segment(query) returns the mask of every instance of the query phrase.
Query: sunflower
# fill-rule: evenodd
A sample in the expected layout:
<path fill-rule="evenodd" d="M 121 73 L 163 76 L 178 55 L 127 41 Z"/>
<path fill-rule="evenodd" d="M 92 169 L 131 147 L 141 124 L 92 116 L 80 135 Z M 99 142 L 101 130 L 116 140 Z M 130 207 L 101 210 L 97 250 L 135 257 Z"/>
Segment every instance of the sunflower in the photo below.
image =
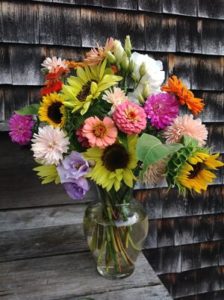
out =
<path fill-rule="evenodd" d="M 64 100 L 63 96 L 60 95 L 56 93 L 52 93 L 43 97 L 43 99 L 40 105 L 39 112 L 39 117 L 40 121 L 46 122 L 54 127 L 61 127 L 64 125 L 65 119 L 65 106 L 63 105 Z"/>
<path fill-rule="evenodd" d="M 136 151 L 137 135 L 130 135 L 127 139 L 127 149 L 123 144 L 119 143 L 113 144 L 104 149 L 101 149 L 96 147 L 88 149 L 84 155 L 86 159 L 90 161 L 96 163 L 87 175 L 87 176 L 93 180 L 108 191 L 113 187 L 114 187 L 116 191 L 120 190 L 122 179 L 127 186 L 132 187 L 133 185 L 133 181 L 136 179 L 134 175 L 132 170 L 136 168 L 137 164 Z"/>
<path fill-rule="evenodd" d="M 93 100 L 99 97 L 102 92 L 110 87 L 114 85 L 119 81 L 122 80 L 122 77 L 110 74 L 106 66 L 107 61 L 105 59 L 102 64 L 95 66 L 87 66 L 82 68 L 80 67 L 77 68 L 77 77 L 71 76 L 68 80 L 68 84 L 63 86 L 62 93 L 65 99 L 64 103 L 67 107 L 71 108 L 73 112 L 80 110 L 81 115 L 85 114 Z"/>
<path fill-rule="evenodd" d="M 201 190 L 206 190 L 209 183 L 211 183 L 217 176 L 210 170 L 215 170 L 219 167 L 224 165 L 221 161 L 217 160 L 219 154 L 214 154 L 212 155 L 208 153 L 203 152 L 199 150 L 195 153 L 189 156 L 187 160 L 181 167 L 175 180 L 178 186 L 182 189 L 186 189 L 193 190 L 201 194 Z"/>

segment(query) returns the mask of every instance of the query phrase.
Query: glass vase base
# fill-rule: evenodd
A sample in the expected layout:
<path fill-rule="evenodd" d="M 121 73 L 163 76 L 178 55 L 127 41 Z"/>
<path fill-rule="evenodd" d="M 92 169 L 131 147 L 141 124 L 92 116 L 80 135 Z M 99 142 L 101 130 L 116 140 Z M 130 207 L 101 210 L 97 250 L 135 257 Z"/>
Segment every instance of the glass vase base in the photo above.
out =
<path fill-rule="evenodd" d="M 135 267 L 129 268 L 125 273 L 125 271 L 121 273 L 119 272 L 115 272 L 115 270 L 110 271 L 107 267 L 97 266 L 97 272 L 102 276 L 107 279 L 116 280 L 116 279 L 120 279 L 128 277 L 132 275 L 135 269 Z"/>

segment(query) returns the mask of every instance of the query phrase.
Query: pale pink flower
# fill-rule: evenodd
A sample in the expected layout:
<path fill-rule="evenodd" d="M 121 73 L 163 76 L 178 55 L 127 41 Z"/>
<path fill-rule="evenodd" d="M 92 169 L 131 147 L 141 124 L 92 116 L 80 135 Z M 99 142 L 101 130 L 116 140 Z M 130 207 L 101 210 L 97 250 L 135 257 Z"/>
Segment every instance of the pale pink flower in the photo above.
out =
<path fill-rule="evenodd" d="M 34 153 L 34 158 L 39 161 L 43 164 L 49 165 L 53 164 L 58 165 L 61 159 L 62 161 L 64 152 L 65 154 L 68 150 L 69 140 L 65 133 L 60 129 L 58 128 L 54 128 L 51 126 L 46 126 L 42 128 L 39 128 L 38 134 L 34 134 L 34 136 L 32 140 L 32 150 Z"/>
<path fill-rule="evenodd" d="M 113 114 L 113 119 L 118 128 L 123 132 L 127 134 L 138 134 L 143 130 L 145 129 L 146 125 L 146 115 L 144 109 L 138 105 L 134 103 L 129 101 L 126 101 L 121 104 L 117 106 L 115 111 Z"/>
<path fill-rule="evenodd" d="M 117 87 L 112 88 L 114 89 L 107 90 L 104 94 L 102 98 L 109 103 L 112 104 L 112 105 L 110 113 L 113 113 L 116 107 L 125 101 L 129 100 L 128 99 L 124 92 L 124 91 Z"/>
<path fill-rule="evenodd" d="M 113 144 L 116 140 L 118 132 L 116 127 L 112 119 L 108 117 L 106 117 L 102 120 L 101 120 L 97 117 L 90 117 L 85 120 L 84 125 L 82 129 L 82 135 L 87 138 L 89 143 L 91 147 L 95 147 L 104 148 L 108 146 Z"/>
<path fill-rule="evenodd" d="M 161 160 L 157 162 L 148 166 L 142 177 L 142 183 L 143 183 L 147 185 L 155 185 L 160 183 L 165 178 L 166 166 L 166 162 L 163 160 Z"/>
<path fill-rule="evenodd" d="M 54 57 L 51 58 L 49 57 L 46 58 L 41 65 L 42 66 L 47 69 L 50 73 L 54 72 L 60 68 L 62 68 L 66 70 L 68 69 L 68 66 L 66 60 L 62 60 L 61 58 L 58 58 L 54 56 Z"/>
<path fill-rule="evenodd" d="M 166 138 L 166 142 L 169 144 L 171 143 L 175 143 L 179 142 L 181 138 L 185 135 L 186 135 L 198 141 L 199 146 L 203 146 L 206 142 L 208 134 L 208 132 L 204 124 L 203 125 L 201 119 L 193 119 L 193 115 L 189 115 L 185 114 L 185 115 L 177 117 L 170 126 L 168 126 L 164 132 L 164 137 Z"/>

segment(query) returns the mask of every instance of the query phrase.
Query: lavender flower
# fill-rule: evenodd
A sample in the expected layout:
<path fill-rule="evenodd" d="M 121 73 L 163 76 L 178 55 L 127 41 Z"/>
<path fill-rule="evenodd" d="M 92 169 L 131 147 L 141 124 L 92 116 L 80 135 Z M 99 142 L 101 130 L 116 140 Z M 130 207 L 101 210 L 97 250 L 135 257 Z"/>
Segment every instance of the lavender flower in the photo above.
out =
<path fill-rule="evenodd" d="M 83 199 L 86 193 L 89 189 L 89 185 L 87 180 L 84 178 L 82 177 L 72 182 L 69 182 L 63 183 L 64 188 L 67 193 L 73 200 L 82 199 Z"/>
<path fill-rule="evenodd" d="M 177 100 L 175 96 L 171 94 L 165 93 L 159 93 L 153 95 L 149 97 L 145 103 L 144 109 L 148 118 L 150 121 L 151 125 L 157 128 L 158 129 L 163 129 L 172 123 L 172 122 L 177 116 L 179 112 L 179 105 Z"/>
<path fill-rule="evenodd" d="M 89 170 L 89 166 L 87 161 L 81 156 L 81 154 L 75 151 L 72 151 L 69 155 L 65 157 L 65 158 L 57 168 L 61 181 L 61 183 L 73 182 L 83 176 L 86 175 Z"/>
<path fill-rule="evenodd" d="M 58 173 L 60 177 L 62 183 L 68 195 L 73 199 L 82 199 L 85 195 L 88 190 L 89 190 L 89 186 L 88 182 L 83 176 L 87 174 L 89 170 L 89 166 L 87 161 L 82 157 L 80 153 L 73 151 L 61 162 L 61 163 L 57 168 Z"/>
<path fill-rule="evenodd" d="M 31 141 L 32 135 L 32 130 L 35 122 L 34 121 L 30 115 L 19 115 L 15 113 L 16 114 L 13 114 L 9 121 L 9 134 L 11 138 L 12 142 L 13 142 L 17 143 L 21 145 L 25 145 L 29 143 Z"/>

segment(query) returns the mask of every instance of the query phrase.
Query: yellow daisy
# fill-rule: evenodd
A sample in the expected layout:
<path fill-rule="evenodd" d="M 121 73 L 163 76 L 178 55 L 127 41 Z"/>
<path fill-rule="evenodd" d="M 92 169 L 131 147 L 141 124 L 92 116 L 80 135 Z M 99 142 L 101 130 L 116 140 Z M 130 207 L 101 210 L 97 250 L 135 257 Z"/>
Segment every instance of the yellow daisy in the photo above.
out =
<path fill-rule="evenodd" d="M 68 78 L 68 84 L 63 86 L 62 93 L 65 99 L 65 105 L 73 110 L 71 111 L 73 112 L 80 110 L 81 115 L 85 114 L 93 100 L 99 97 L 102 92 L 110 87 L 115 85 L 118 81 L 122 80 L 122 77 L 114 75 L 109 73 L 108 69 L 106 69 L 106 65 L 107 61 L 105 59 L 102 64 L 94 66 L 90 66 L 82 67 L 77 68 L 77 77 L 72 76 Z"/>
<path fill-rule="evenodd" d="M 186 162 L 181 168 L 176 178 L 176 182 L 185 188 L 196 191 L 196 192 L 201 193 L 201 190 L 206 190 L 209 183 L 211 183 L 217 176 L 210 170 L 215 170 L 219 167 L 224 165 L 221 161 L 217 160 L 219 154 L 215 154 L 211 155 L 207 153 L 201 152 L 197 152 L 189 157 Z"/>
<path fill-rule="evenodd" d="M 61 127 L 64 125 L 65 121 L 65 106 L 63 105 L 64 99 L 60 94 L 55 93 L 51 93 L 43 97 L 39 110 L 39 117 L 40 121 L 46 122 L 54 127 Z"/>
<path fill-rule="evenodd" d="M 111 145 L 104 149 L 96 148 L 98 147 L 88 149 L 84 154 L 84 157 L 91 162 L 94 162 L 94 165 L 90 172 L 86 176 L 90 178 L 108 191 L 113 187 L 116 191 L 120 190 L 122 179 L 126 185 L 133 188 L 133 181 L 136 179 L 134 175 L 132 170 L 136 168 L 137 164 L 136 151 L 137 136 L 133 135 L 128 136 L 127 149 L 122 143 L 116 143 Z"/>

